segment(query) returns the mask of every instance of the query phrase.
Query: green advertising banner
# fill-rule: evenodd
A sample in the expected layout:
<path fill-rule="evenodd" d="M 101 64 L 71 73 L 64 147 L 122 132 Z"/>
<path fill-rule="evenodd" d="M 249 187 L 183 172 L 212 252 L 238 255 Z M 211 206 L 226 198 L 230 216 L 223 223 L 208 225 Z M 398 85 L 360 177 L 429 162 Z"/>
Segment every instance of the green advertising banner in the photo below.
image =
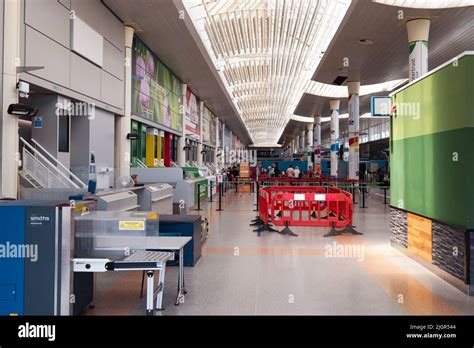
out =
<path fill-rule="evenodd" d="M 132 114 L 139 116 L 175 131 L 182 132 L 183 128 L 181 113 L 182 109 L 181 86 L 181 82 L 139 39 L 135 37 L 133 43 L 132 68 Z"/>

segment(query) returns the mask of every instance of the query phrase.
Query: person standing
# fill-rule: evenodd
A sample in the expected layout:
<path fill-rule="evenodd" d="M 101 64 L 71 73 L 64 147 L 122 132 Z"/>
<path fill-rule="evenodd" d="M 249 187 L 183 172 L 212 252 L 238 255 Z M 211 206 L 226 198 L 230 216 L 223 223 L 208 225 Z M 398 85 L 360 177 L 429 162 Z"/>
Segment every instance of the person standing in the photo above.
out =
<path fill-rule="evenodd" d="M 286 174 L 288 178 L 294 178 L 295 171 L 291 165 L 290 165 L 288 169 L 286 170 Z"/>
<path fill-rule="evenodd" d="M 297 165 L 294 171 L 294 175 L 295 179 L 299 179 L 300 175 L 300 170 L 298 166 Z"/>

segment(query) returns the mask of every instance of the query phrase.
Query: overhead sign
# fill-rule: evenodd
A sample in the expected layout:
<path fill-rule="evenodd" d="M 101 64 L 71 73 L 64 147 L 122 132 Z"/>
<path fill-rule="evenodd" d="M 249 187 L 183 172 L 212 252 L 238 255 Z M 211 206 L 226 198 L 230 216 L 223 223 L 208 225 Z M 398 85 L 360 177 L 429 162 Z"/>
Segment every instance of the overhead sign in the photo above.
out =
<path fill-rule="evenodd" d="M 392 112 L 392 110 L 391 97 L 385 96 L 372 96 L 371 99 L 371 115 L 374 116 L 391 116 Z"/>

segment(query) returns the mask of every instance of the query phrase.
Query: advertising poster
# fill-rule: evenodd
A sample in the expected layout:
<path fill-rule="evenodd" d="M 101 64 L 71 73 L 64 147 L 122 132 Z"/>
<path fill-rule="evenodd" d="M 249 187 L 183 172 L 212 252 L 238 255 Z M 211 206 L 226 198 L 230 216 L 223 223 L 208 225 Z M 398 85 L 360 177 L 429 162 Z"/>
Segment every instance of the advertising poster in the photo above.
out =
<path fill-rule="evenodd" d="M 197 97 L 187 88 L 186 97 L 186 101 L 185 124 L 185 134 L 190 135 L 194 138 L 198 138 L 200 134 L 199 111 L 199 107 Z"/>
<path fill-rule="evenodd" d="M 206 144 L 210 144 L 210 125 L 212 114 L 208 108 L 204 107 L 203 111 L 202 120 L 202 142 Z"/>
<path fill-rule="evenodd" d="M 218 124 L 218 128 L 219 146 L 220 148 L 224 148 L 224 127 L 223 122 L 219 120 Z"/>
<path fill-rule="evenodd" d="M 216 121 L 217 117 L 212 114 L 211 113 L 210 131 L 210 142 L 211 146 L 217 146 L 216 142 L 217 130 L 216 125 Z"/>
<path fill-rule="evenodd" d="M 182 118 L 180 114 L 181 107 L 181 83 L 175 75 L 138 39 L 134 38 L 133 44 L 132 63 L 132 114 L 139 116 L 163 126 L 179 132 L 183 132 Z"/>
<path fill-rule="evenodd" d="M 224 147 L 231 148 L 231 142 L 230 129 L 226 126 L 224 126 Z"/>

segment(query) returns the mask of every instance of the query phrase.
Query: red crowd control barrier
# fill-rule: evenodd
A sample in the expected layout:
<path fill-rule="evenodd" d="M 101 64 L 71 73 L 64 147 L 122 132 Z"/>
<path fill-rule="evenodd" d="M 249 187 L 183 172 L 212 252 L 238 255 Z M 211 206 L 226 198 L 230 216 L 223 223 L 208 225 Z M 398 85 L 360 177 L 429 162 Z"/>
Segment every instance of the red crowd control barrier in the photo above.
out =
<path fill-rule="evenodd" d="M 352 195 L 348 192 L 334 187 L 325 188 L 320 186 L 275 186 L 260 189 L 259 196 L 259 213 L 261 220 L 268 224 L 270 219 L 275 226 L 307 226 L 341 228 L 348 228 L 352 227 L 353 209 Z"/>

